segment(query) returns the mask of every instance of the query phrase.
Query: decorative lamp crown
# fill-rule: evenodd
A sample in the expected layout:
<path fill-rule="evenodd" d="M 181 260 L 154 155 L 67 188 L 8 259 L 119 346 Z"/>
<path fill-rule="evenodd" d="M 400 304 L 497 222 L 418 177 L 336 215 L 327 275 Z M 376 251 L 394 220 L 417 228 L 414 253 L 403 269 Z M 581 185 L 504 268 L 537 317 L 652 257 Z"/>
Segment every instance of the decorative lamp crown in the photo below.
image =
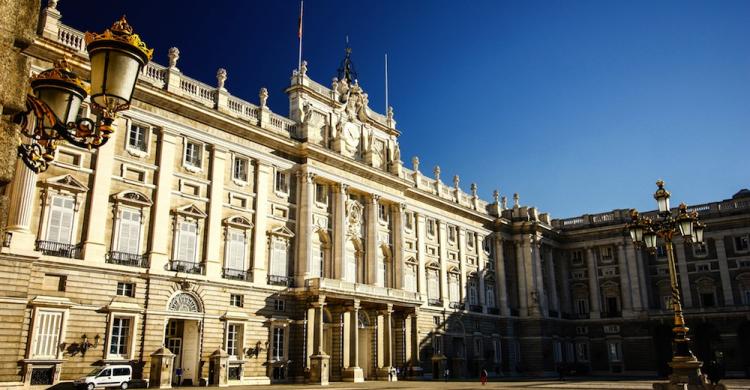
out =
<path fill-rule="evenodd" d="M 81 104 L 88 94 L 88 89 L 84 81 L 73 72 L 65 59 L 61 59 L 54 62 L 53 68 L 44 71 L 33 77 L 30 83 L 35 96 L 45 103 L 54 114 L 55 118 L 46 117 L 43 122 L 43 126 L 48 129 L 52 128 L 57 120 L 65 123 L 74 122 Z"/>
<path fill-rule="evenodd" d="M 100 42 L 107 41 L 114 41 L 124 43 L 133 46 L 142 56 L 144 65 L 153 58 L 153 49 L 149 49 L 144 41 L 143 42 L 138 34 L 135 34 L 133 29 L 126 20 L 126 16 L 124 14 L 119 20 L 115 21 L 111 27 L 100 34 L 90 32 L 86 32 L 84 38 L 88 51 L 91 52 L 91 45 L 97 46 Z"/>
<path fill-rule="evenodd" d="M 32 77 L 31 81 L 31 85 L 34 90 L 38 86 L 44 85 L 48 83 L 59 84 L 66 83 L 63 85 L 73 88 L 84 96 L 87 96 L 89 89 L 85 82 L 75 73 L 72 70 L 66 59 L 62 58 L 53 62 L 53 68 L 47 69 Z"/>
<path fill-rule="evenodd" d="M 669 206 L 669 199 L 671 195 L 669 191 L 664 188 L 664 180 L 659 180 L 655 183 L 658 187 L 657 191 L 654 194 L 654 198 L 656 199 L 658 207 L 660 213 L 664 213 L 669 211 L 670 207 Z"/>

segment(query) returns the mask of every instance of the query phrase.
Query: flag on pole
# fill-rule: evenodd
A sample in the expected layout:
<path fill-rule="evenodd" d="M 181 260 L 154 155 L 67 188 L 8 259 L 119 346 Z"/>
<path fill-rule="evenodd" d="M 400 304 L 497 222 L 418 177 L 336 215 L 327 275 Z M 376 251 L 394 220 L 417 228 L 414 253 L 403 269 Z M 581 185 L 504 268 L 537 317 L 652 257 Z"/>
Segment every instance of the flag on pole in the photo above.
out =
<path fill-rule="evenodd" d="M 298 37 L 301 41 L 303 30 L 303 1 L 301 1 L 300 6 L 300 14 L 298 22 Z"/>

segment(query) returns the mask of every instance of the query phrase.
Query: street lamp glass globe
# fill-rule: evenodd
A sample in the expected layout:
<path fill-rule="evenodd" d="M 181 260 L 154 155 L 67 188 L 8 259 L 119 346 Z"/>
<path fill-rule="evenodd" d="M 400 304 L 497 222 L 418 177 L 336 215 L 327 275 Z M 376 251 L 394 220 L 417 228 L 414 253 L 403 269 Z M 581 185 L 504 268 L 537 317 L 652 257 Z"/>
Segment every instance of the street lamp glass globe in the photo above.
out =
<path fill-rule="evenodd" d="M 656 248 L 657 238 L 657 234 L 652 230 L 643 233 L 643 240 L 647 248 L 652 249 Z"/>

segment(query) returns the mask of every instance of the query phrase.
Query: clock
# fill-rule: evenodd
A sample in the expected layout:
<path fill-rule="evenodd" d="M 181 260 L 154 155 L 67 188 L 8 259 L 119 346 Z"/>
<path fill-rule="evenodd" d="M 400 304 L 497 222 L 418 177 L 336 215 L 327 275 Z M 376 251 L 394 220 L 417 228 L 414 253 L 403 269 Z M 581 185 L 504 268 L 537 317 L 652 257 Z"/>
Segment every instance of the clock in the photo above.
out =
<path fill-rule="evenodd" d="M 358 126 L 352 123 L 347 123 L 344 127 L 343 135 L 345 140 L 347 144 L 350 148 L 354 148 L 359 145 L 360 134 Z"/>

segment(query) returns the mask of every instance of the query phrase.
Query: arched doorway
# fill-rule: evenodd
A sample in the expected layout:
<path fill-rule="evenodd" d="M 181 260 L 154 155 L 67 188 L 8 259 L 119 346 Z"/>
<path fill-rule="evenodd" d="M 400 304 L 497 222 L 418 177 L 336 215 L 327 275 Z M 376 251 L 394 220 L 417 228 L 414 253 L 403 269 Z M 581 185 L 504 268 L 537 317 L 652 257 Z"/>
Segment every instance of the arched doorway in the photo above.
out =
<path fill-rule="evenodd" d="M 202 320 L 201 320 L 203 309 L 200 298 L 188 292 L 179 291 L 171 298 L 167 306 L 169 316 L 166 321 L 164 335 L 164 344 L 175 356 L 173 364 L 172 381 L 173 385 L 198 385 L 201 375 L 200 368 Z"/>
<path fill-rule="evenodd" d="M 672 342 L 673 334 L 670 325 L 656 325 L 653 330 L 653 338 L 655 353 L 656 372 L 659 377 L 665 377 L 671 374 L 671 367 L 667 364 L 671 361 L 672 355 Z"/>

